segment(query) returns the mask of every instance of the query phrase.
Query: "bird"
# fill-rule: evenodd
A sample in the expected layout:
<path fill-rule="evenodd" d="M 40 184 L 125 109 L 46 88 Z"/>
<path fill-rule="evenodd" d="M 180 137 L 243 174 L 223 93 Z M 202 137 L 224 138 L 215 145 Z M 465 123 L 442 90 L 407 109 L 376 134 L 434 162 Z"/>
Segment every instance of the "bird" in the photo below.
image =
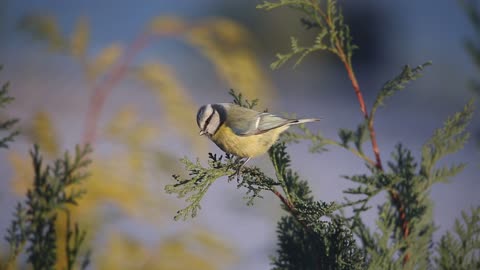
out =
<path fill-rule="evenodd" d="M 236 172 L 238 178 L 241 168 L 251 159 L 257 157 L 267 152 L 270 148 L 278 139 L 281 133 L 285 131 L 291 126 L 306 123 L 320 121 L 318 118 L 296 119 L 291 119 L 285 118 L 266 112 L 261 112 L 251 109 L 243 107 L 233 103 L 217 103 L 213 104 L 207 104 L 200 107 L 197 113 L 197 124 L 200 129 L 200 135 L 206 136 L 222 150 L 227 153 L 232 154 L 240 158 L 247 158 L 238 168 Z"/>

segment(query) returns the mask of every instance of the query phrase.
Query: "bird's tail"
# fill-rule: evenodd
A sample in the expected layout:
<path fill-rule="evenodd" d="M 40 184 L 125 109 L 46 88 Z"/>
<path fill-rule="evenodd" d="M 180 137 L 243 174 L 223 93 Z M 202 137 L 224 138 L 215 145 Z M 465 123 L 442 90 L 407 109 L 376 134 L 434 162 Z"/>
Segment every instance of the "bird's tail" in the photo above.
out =
<path fill-rule="evenodd" d="M 294 120 L 289 124 L 292 125 L 301 124 L 311 122 L 316 122 L 321 120 L 317 118 L 309 118 L 307 119 L 298 119 Z"/>

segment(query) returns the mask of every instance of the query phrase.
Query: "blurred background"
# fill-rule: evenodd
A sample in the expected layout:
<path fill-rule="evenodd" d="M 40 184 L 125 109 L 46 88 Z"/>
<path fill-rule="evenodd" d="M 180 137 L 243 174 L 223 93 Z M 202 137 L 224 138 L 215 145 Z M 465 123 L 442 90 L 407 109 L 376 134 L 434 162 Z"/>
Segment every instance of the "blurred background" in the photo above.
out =
<path fill-rule="evenodd" d="M 198 217 L 185 221 L 172 221 L 176 211 L 186 204 L 181 200 L 164 193 L 164 186 L 173 182 L 171 175 L 182 172 L 178 159 L 184 156 L 206 162 L 208 152 L 222 153 L 214 144 L 199 136 L 195 120 L 196 110 L 201 104 L 232 101 L 227 91 L 232 88 L 251 98 L 261 98 L 260 107 L 276 113 L 294 113 L 300 117 L 322 117 L 322 122 L 309 126 L 334 139 L 339 128 L 355 128 L 362 120 L 358 104 L 346 74 L 337 58 L 325 53 L 312 54 L 295 70 L 288 65 L 275 72 L 268 68 L 276 53 L 289 51 L 290 35 L 309 45 L 316 30 L 305 30 L 299 22 L 301 15 L 288 9 L 265 12 L 254 8 L 261 1 L 166 1 L 88 0 L 80 1 L 36 0 L 24 1 L 0 0 L 0 62 L 4 67 L 0 74 L 0 82 L 10 81 L 10 93 L 16 99 L 1 116 L 19 117 L 21 134 L 8 150 L 0 151 L 2 177 L 0 183 L 0 231 L 4 233 L 16 201 L 21 199 L 32 178 L 31 162 L 27 152 L 36 141 L 49 160 L 57 157 L 65 150 L 72 150 L 75 144 L 90 142 L 95 149 L 90 177 L 85 186 L 89 192 L 75 209 L 75 216 L 88 231 L 88 244 L 93 250 L 92 269 L 269 269 L 269 255 L 275 254 L 276 222 L 282 214 L 277 197 L 266 194 L 251 207 L 245 206 L 244 192 L 222 178 L 207 193 Z M 463 46 L 465 40 L 477 35 L 458 1 L 434 0 L 417 2 L 364 0 L 360 1 L 340 1 L 358 49 L 354 54 L 353 64 L 369 107 L 383 83 L 397 75 L 405 64 L 416 65 L 432 61 L 422 77 L 391 99 L 377 115 L 376 128 L 382 159 L 387 161 L 396 143 L 402 142 L 419 157 L 421 147 L 448 116 L 459 110 L 475 94 L 468 88 L 468 80 L 478 78 L 478 72 Z M 316 199 L 339 202 L 343 197 L 342 190 L 351 184 L 340 176 L 366 172 L 363 162 L 342 149 L 333 148 L 320 156 L 307 153 L 308 142 L 288 147 L 293 160 L 292 165 L 312 186 Z M 466 148 L 446 162 L 466 162 L 470 165 L 450 183 L 435 186 L 431 192 L 435 205 L 436 238 L 451 227 L 461 210 L 480 203 L 479 152 L 476 141 L 472 139 Z M 262 156 L 250 164 L 272 171 L 268 159 Z M 479 126 L 479 118 L 476 114 L 470 127 L 473 133 Z M 6 242 L 1 242 L 0 254 L 6 254 Z M 382 193 L 373 203 L 386 199 Z M 368 223 L 373 224 L 373 214 Z"/>

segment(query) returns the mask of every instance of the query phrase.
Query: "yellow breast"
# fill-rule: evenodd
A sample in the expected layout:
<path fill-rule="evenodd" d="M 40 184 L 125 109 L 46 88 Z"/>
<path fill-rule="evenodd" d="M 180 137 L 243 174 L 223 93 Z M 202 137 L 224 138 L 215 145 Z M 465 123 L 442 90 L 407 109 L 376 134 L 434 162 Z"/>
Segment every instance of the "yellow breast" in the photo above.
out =
<path fill-rule="evenodd" d="M 267 152 L 270 147 L 275 143 L 281 133 L 287 129 L 288 129 L 288 126 L 279 127 L 258 135 L 243 136 L 239 136 L 234 133 L 230 128 L 222 124 L 217 131 L 211 138 L 214 143 L 225 152 L 241 157 L 255 157 L 263 154 Z"/>

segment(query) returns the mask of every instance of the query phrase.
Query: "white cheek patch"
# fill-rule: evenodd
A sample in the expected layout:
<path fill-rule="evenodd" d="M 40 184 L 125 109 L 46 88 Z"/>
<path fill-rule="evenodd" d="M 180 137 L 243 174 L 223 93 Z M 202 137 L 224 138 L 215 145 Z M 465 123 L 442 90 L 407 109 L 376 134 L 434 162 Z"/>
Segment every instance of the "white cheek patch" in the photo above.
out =
<path fill-rule="evenodd" d="M 214 111 L 210 118 L 210 119 L 206 127 L 207 134 L 208 133 L 213 135 L 217 130 L 220 124 L 220 116 L 218 112 L 216 111 Z"/>
<path fill-rule="evenodd" d="M 199 114 L 197 118 L 197 123 L 200 129 L 203 130 L 207 127 L 205 127 L 207 119 L 209 118 L 214 111 L 210 103 L 207 105 L 203 106 L 200 110 Z"/>

